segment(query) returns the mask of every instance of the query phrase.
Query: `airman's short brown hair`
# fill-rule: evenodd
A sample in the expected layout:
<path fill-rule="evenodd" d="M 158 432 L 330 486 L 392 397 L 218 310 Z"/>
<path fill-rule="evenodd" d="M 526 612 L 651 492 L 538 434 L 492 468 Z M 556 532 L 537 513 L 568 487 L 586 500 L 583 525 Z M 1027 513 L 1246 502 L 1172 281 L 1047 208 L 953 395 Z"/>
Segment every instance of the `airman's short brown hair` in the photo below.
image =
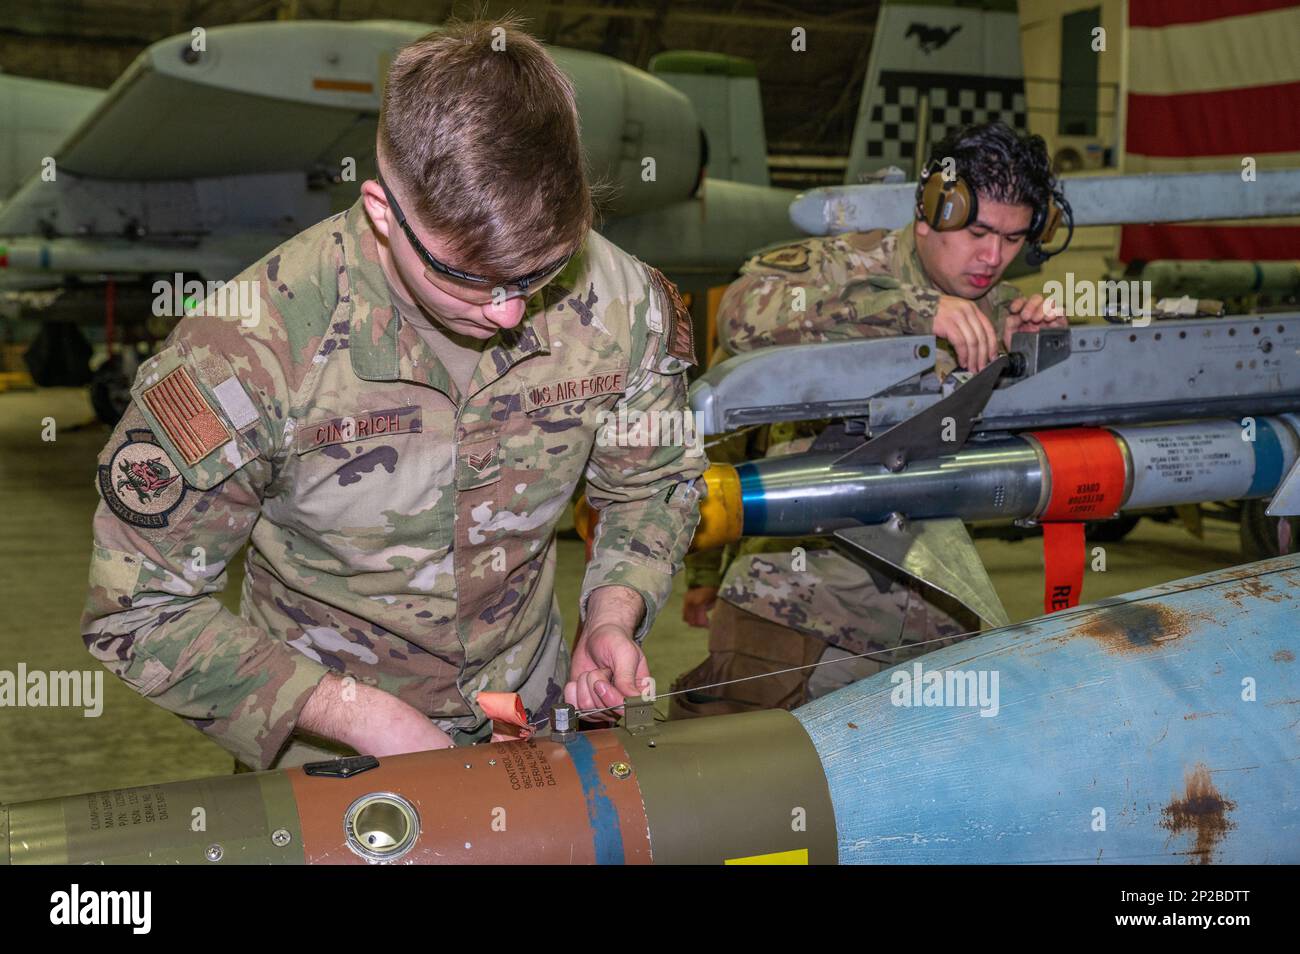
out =
<path fill-rule="evenodd" d="M 379 150 L 389 174 L 399 182 L 407 216 L 448 243 L 454 254 L 447 263 L 462 270 L 504 280 L 531 272 L 580 247 L 593 223 L 592 193 L 587 180 L 573 84 L 538 41 L 523 31 L 517 18 L 450 22 L 400 50 L 389 67 L 379 122 Z"/>

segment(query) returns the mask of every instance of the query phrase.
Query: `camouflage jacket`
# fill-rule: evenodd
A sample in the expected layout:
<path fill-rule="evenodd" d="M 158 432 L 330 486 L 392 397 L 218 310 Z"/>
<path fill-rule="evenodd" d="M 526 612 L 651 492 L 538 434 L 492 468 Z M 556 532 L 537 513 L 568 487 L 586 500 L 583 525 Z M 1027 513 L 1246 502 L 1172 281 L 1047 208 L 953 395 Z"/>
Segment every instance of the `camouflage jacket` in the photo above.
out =
<path fill-rule="evenodd" d="M 896 231 L 851 232 L 807 239 L 751 257 L 722 297 L 716 319 L 723 358 L 764 347 L 872 337 L 931 334 L 941 292 L 929 278 L 916 251 L 914 223 Z M 711 460 L 738 462 L 758 456 L 806 451 L 826 422 L 781 423 L 733 438 L 709 450 Z M 829 546 L 825 539 L 807 540 L 750 538 L 731 550 L 692 554 L 687 561 L 687 581 L 690 586 L 720 586 L 725 568 L 736 555 Z M 1012 284 L 998 283 L 976 303 L 991 320 L 1000 338 L 1008 304 L 1021 294 Z M 946 374 L 956 363 L 941 349 L 936 357 L 939 370 Z"/>
<path fill-rule="evenodd" d="M 361 201 L 303 232 L 242 273 L 234 282 L 256 282 L 258 314 L 187 316 L 134 381 L 132 405 L 100 457 L 89 596 L 81 628 L 90 652 L 137 691 L 199 728 L 251 767 L 271 765 L 319 680 L 332 670 L 393 693 L 448 728 L 474 729 L 486 720 L 473 695 L 482 689 L 518 691 L 534 713 L 560 700 L 568 659 L 553 589 L 556 561 L 555 526 L 582 477 L 601 518 L 582 589 L 581 613 L 593 588 L 619 583 L 640 592 L 647 609 L 636 638 L 643 637 L 667 597 L 698 517 L 697 478 L 704 456 L 677 445 L 619 446 L 602 428 L 616 409 L 679 413 L 686 405 L 685 371 L 695 358 L 675 287 L 595 232 L 556 280 L 530 301 L 521 325 L 488 343 L 464 397 L 408 319 L 394 307 Z M 226 564 L 248 542 L 240 615 L 229 613 L 214 596 L 226 586 Z"/>

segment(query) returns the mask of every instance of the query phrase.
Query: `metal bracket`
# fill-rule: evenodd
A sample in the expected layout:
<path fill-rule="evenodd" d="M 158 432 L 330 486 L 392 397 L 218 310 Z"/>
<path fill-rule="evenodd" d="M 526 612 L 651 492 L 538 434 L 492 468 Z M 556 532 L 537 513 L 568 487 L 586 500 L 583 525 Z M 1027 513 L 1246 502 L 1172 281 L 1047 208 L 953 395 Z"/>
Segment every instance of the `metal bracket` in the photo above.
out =
<path fill-rule="evenodd" d="M 928 459 L 954 452 L 964 445 L 973 427 L 974 421 L 988 402 L 997 381 L 1010 362 L 1009 357 L 1004 354 L 951 394 L 868 442 L 850 451 L 835 461 L 834 467 L 853 467 L 877 463 L 893 472 L 903 471 L 909 459 Z M 944 440 L 944 418 L 953 418 L 955 431 L 951 440 Z"/>
<path fill-rule="evenodd" d="M 1067 329 L 1045 329 L 1037 333 L 1017 332 L 1013 335 L 1010 352 L 1012 377 L 1019 378 L 1034 375 L 1068 359 L 1071 353 L 1071 331 Z"/>
<path fill-rule="evenodd" d="M 634 736 L 642 736 L 652 734 L 657 731 L 656 712 L 654 701 L 638 697 L 624 699 L 624 729 Z"/>
<path fill-rule="evenodd" d="M 330 760 L 307 763 L 303 767 L 304 774 L 312 776 L 346 779 L 369 770 L 379 767 L 379 761 L 376 757 L 368 755 L 359 755 Z"/>
<path fill-rule="evenodd" d="M 776 422 L 867 416 L 873 396 L 878 395 L 934 368 L 935 339 L 932 335 L 793 345 L 759 349 L 728 359 L 703 374 L 690 388 L 690 401 L 698 430 L 707 436 L 746 426 Z"/>

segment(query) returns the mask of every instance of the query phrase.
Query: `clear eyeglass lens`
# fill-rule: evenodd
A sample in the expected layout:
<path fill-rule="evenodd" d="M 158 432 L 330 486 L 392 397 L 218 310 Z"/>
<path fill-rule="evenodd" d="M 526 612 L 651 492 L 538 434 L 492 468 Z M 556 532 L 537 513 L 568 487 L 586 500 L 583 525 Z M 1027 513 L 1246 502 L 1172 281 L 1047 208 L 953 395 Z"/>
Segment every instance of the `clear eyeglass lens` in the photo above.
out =
<path fill-rule="evenodd" d="M 554 275 L 530 284 L 526 291 L 516 285 L 486 286 L 479 284 L 462 282 L 426 269 L 426 278 L 450 295 L 468 303 L 479 305 L 490 304 L 497 300 L 497 288 L 500 288 L 505 300 L 531 297 L 553 279 Z"/>

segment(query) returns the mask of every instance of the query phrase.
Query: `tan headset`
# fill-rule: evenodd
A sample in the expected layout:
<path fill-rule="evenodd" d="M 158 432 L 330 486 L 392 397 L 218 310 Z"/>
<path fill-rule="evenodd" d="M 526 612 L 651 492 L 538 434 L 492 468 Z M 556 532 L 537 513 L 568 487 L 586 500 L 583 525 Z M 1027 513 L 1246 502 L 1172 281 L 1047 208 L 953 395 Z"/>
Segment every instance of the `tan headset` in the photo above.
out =
<path fill-rule="evenodd" d="M 946 232 L 964 229 L 978 218 L 978 196 L 959 175 L 949 178 L 940 172 L 942 164 L 941 160 L 931 160 L 921 173 L 921 197 L 916 207 L 916 217 L 937 231 Z M 1038 246 L 1051 241 L 1063 218 L 1063 196 L 1057 188 L 1049 200 L 1046 208 L 1035 208 L 1026 239 L 1029 244 Z"/>

